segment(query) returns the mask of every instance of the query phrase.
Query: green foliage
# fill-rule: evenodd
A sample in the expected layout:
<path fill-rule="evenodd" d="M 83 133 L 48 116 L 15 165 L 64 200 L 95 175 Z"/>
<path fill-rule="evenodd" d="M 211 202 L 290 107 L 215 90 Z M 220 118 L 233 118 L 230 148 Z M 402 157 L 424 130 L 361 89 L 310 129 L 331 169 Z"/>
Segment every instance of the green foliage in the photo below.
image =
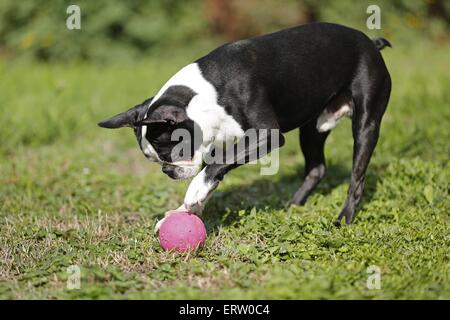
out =
<path fill-rule="evenodd" d="M 448 194 L 450 177 L 449 155 L 450 83 L 447 46 L 439 47 L 429 42 L 418 41 L 414 51 L 400 45 L 382 52 L 393 78 L 392 98 L 382 125 L 381 137 L 368 171 L 365 196 L 354 226 L 336 228 L 331 223 L 336 217 L 345 199 L 351 167 L 352 143 L 349 121 L 343 122 L 330 136 L 327 146 L 328 174 L 305 206 L 285 209 L 284 204 L 300 185 L 303 162 L 298 146 L 297 132 L 290 133 L 282 150 L 280 171 L 276 176 L 260 177 L 258 166 L 248 165 L 229 173 L 209 202 L 204 215 L 209 235 L 205 247 L 195 254 L 181 255 L 163 252 L 152 232 L 157 219 L 167 210 L 179 207 L 188 183 L 169 180 L 156 164 L 148 163 L 137 148 L 135 139 L 130 129 L 106 130 L 97 127 L 95 122 L 129 107 L 153 94 L 170 75 L 198 55 L 198 51 L 185 50 L 177 56 L 161 57 L 152 56 L 138 62 L 102 66 L 85 63 L 69 65 L 29 64 L 0 64 L 0 115 L 0 297 L 5 298 L 244 298 L 279 298 L 450 299 L 449 210 Z M 81 290 L 67 290 L 66 284 L 70 264 L 81 267 Z M 381 268 L 381 290 L 368 290 L 366 284 L 370 264 Z"/>
<path fill-rule="evenodd" d="M 50 60 L 71 61 L 75 59 L 117 62 L 119 59 L 132 60 L 153 53 L 165 54 L 187 45 L 194 47 L 206 42 L 217 41 L 213 36 L 211 18 L 207 16 L 203 0 L 190 0 L 184 1 L 172 0 L 148 1 L 132 0 L 128 1 L 112 0 L 80 0 L 75 3 L 81 7 L 81 30 L 70 30 L 66 29 L 67 8 L 72 2 L 68 0 L 37 1 L 33 0 L 2 0 L 0 4 L 0 57 L 27 58 Z M 382 17 L 382 29 L 370 33 L 379 36 L 386 36 L 395 43 L 409 43 L 413 45 L 417 37 L 430 38 L 437 42 L 448 41 L 448 25 L 436 19 L 431 19 L 427 14 L 426 1 L 410 0 L 391 1 L 387 0 L 337 1 L 286 0 L 281 3 L 276 0 L 248 0 L 246 1 L 234 1 L 237 13 L 245 23 L 240 28 L 253 27 L 250 34 L 267 32 L 304 23 L 307 15 L 307 7 L 316 12 L 318 20 L 340 23 L 368 31 L 366 27 L 367 7 L 374 4 L 380 6 Z"/>
<path fill-rule="evenodd" d="M 449 25 L 442 20 L 434 19 L 427 14 L 427 1 L 415 0 L 378 0 L 374 1 L 368 0 L 363 0 L 359 1 L 326 1 L 328 4 L 320 6 L 321 10 L 321 19 L 324 21 L 330 21 L 339 23 L 350 26 L 363 31 L 373 36 L 386 36 L 396 47 L 396 44 L 415 46 L 418 39 L 431 39 L 437 42 L 443 42 L 448 41 Z M 380 7 L 381 17 L 381 29 L 371 31 L 366 28 L 366 21 L 369 15 L 366 11 L 369 5 L 376 5 Z M 449 10 L 448 1 L 445 6 Z"/>
<path fill-rule="evenodd" d="M 156 1 L 118 1 L 104 0 L 94 1 L 82 0 L 75 3 L 81 7 L 81 30 L 70 30 L 66 29 L 67 7 L 74 2 L 64 0 L 43 2 L 31 0 L 20 1 L 6 0 L 0 3 L 0 47 L 6 55 L 37 58 L 45 60 L 54 59 L 66 60 L 81 59 L 109 60 L 126 59 L 131 60 L 138 55 L 146 54 L 151 50 L 161 47 L 176 47 L 191 42 L 199 37 L 205 38 L 204 29 L 205 20 L 198 17 L 201 13 L 199 0 L 179 1 L 174 0 Z"/>

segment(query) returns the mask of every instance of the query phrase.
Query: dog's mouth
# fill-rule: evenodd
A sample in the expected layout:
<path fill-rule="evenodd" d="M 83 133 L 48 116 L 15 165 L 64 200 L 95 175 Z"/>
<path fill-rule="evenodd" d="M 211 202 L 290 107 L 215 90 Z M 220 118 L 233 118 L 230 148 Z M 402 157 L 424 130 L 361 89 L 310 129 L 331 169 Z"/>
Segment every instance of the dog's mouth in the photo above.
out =
<path fill-rule="evenodd" d="M 162 168 L 163 173 L 164 173 L 172 179 L 177 180 L 188 179 L 193 177 L 198 173 L 200 168 L 191 164 L 189 165 L 182 165 L 184 166 L 178 165 L 164 164 L 163 163 Z"/>

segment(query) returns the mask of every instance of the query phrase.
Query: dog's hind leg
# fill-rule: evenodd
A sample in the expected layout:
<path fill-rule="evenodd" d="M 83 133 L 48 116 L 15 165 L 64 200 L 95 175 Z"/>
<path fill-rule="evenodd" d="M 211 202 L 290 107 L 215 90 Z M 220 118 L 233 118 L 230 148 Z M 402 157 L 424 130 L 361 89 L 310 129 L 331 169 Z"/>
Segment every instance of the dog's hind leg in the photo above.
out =
<path fill-rule="evenodd" d="M 326 167 L 324 151 L 325 142 L 329 134 L 330 130 L 334 128 L 344 116 L 351 116 L 353 111 L 353 102 L 350 91 L 346 90 L 333 97 L 328 103 L 318 118 L 311 121 L 304 126 L 300 128 L 300 146 L 305 160 L 304 181 L 302 185 L 295 194 L 289 204 L 299 204 L 303 205 L 306 202 L 307 198 L 316 187 L 325 175 L 326 171 Z"/>
<path fill-rule="evenodd" d="M 289 203 L 290 204 L 302 205 L 306 202 L 307 198 L 316 187 L 326 173 L 326 168 L 324 152 L 324 145 L 330 131 L 323 132 L 319 132 L 316 127 L 316 121 L 311 121 L 300 129 L 300 146 L 305 159 L 304 180 L 302 185 L 295 194 L 293 198 Z"/>
<path fill-rule="evenodd" d="M 352 130 L 354 142 L 353 151 L 353 163 L 350 186 L 348 191 L 348 195 L 343 209 L 339 215 L 335 224 L 338 225 L 344 216 L 347 224 L 349 224 L 353 221 L 356 209 L 362 198 L 366 170 L 378 140 L 382 117 L 386 109 L 390 94 L 391 82 L 389 75 L 387 74 L 378 81 L 378 86 L 376 83 L 369 87 L 355 84 L 353 90 L 354 94 L 353 97 L 355 104 L 352 120 Z"/>

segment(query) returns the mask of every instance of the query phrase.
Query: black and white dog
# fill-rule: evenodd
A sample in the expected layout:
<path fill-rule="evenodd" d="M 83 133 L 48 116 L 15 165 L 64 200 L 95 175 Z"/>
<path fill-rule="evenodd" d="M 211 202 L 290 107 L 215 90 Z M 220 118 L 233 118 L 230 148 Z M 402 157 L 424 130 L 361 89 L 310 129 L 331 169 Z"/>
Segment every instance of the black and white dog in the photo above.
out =
<path fill-rule="evenodd" d="M 354 143 L 351 180 L 346 202 L 338 218 L 338 223 L 344 216 L 348 225 L 353 221 L 356 209 L 362 197 L 365 173 L 379 136 L 380 124 L 389 100 L 391 88 L 391 79 L 379 50 L 391 44 L 383 38 L 372 40 L 359 31 L 336 24 L 324 23 L 313 23 L 253 38 L 226 44 L 178 71 L 159 91 L 155 96 L 124 112 L 98 124 L 105 128 L 117 128 L 127 126 L 133 128 L 141 148 L 147 158 L 161 163 L 163 172 L 175 180 L 194 177 L 187 190 L 183 205 L 179 208 L 200 214 L 209 196 L 227 172 L 244 162 L 240 161 L 204 164 L 204 157 L 225 142 L 241 140 L 249 129 L 277 129 L 280 133 L 278 143 L 269 143 L 270 134 L 259 138 L 258 144 L 269 146 L 269 152 L 284 144 L 283 133 L 298 128 L 301 148 L 305 159 L 304 182 L 291 200 L 290 204 L 303 204 L 325 174 L 324 144 L 329 133 L 343 116 L 351 117 Z M 173 131 L 181 128 L 193 133 L 200 132 L 200 139 L 195 138 L 188 141 L 191 152 L 188 156 L 174 157 L 173 149 L 179 142 L 172 139 Z M 244 157 L 248 159 L 255 149 L 247 146 Z"/>

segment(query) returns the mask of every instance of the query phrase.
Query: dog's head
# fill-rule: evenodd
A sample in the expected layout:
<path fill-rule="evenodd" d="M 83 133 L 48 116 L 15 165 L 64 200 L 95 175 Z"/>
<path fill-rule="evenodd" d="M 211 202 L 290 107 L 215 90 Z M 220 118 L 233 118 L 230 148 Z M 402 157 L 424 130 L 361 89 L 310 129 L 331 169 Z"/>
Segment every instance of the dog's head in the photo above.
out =
<path fill-rule="evenodd" d="M 162 171 L 173 179 L 186 179 L 195 176 L 201 169 L 203 162 L 203 157 L 202 134 L 198 125 L 188 117 L 186 110 L 187 102 L 182 99 L 177 99 L 176 95 L 171 94 L 160 97 L 155 101 L 151 98 L 125 112 L 118 114 L 107 120 L 97 123 L 100 127 L 112 129 L 123 127 L 129 127 L 133 129 L 140 147 L 145 156 L 150 160 L 158 162 L 162 165 Z M 186 100 L 186 91 L 182 96 Z"/>

